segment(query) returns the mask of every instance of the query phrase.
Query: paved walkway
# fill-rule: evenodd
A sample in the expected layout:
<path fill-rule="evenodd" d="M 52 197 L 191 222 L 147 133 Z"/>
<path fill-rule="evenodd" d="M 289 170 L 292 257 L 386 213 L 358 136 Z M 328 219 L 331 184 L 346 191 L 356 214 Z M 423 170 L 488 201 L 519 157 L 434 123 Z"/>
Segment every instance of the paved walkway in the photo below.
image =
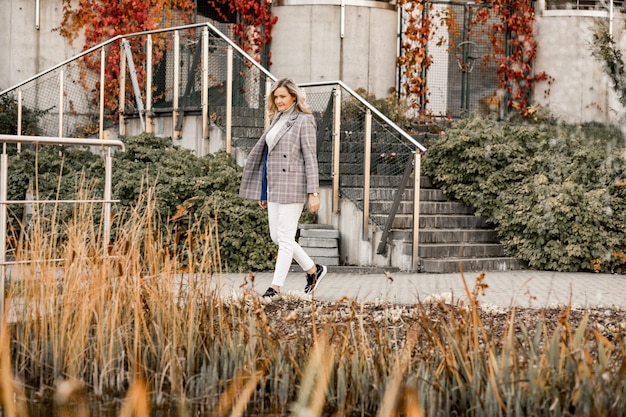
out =
<path fill-rule="evenodd" d="M 478 297 L 482 305 L 503 308 L 513 306 L 538 308 L 563 306 L 571 302 L 573 307 L 579 308 L 590 307 L 601 307 L 626 309 L 626 275 L 620 275 L 593 273 L 566 273 L 523 270 L 519 271 L 486 271 L 483 283 L 488 285 L 483 296 Z M 401 272 L 365 274 L 354 272 L 334 272 L 330 271 L 314 295 L 319 300 L 333 302 L 345 297 L 359 301 L 384 301 L 399 304 L 409 304 L 430 299 L 466 299 L 461 273 L 441 274 L 411 273 Z M 291 272 L 282 291 L 288 294 L 304 294 L 305 277 L 303 272 Z M 223 290 L 228 293 L 241 293 L 246 274 L 229 273 L 223 275 Z M 255 273 L 254 290 L 262 294 L 271 283 L 272 272 Z M 464 274 L 470 290 L 474 288 L 479 272 L 469 272 Z"/>

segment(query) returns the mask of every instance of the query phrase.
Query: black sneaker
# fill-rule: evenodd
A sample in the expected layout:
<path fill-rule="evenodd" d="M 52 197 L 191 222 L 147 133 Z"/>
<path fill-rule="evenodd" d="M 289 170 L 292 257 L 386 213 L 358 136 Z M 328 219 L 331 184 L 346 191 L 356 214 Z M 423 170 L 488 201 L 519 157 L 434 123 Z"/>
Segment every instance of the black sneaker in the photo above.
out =
<path fill-rule="evenodd" d="M 274 289 L 275 288 L 269 287 L 263 295 L 263 297 L 268 298 L 272 298 L 280 294 Z"/>
<path fill-rule="evenodd" d="M 327 266 L 323 265 L 316 264 L 316 272 L 311 274 L 306 274 L 307 283 L 304 290 L 305 293 L 309 293 L 313 291 L 319 284 L 326 275 L 327 273 Z"/>

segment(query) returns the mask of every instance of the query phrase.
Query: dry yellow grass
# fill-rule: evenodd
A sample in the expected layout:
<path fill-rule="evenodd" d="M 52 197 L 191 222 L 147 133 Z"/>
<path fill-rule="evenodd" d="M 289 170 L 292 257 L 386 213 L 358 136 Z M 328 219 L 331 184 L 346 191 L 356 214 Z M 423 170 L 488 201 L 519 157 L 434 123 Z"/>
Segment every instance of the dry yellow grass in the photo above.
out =
<path fill-rule="evenodd" d="M 476 416 L 526 416 L 549 408 L 557 415 L 580 415 L 578 409 L 599 416 L 623 415 L 626 408 L 624 337 L 626 333 L 626 316 L 616 311 L 609 326 L 606 312 L 578 312 L 567 309 L 556 312 L 490 311 L 482 308 L 478 299 L 486 289 L 480 276 L 474 288 L 465 287 L 471 303 L 464 305 L 448 300 L 411 306 L 367 305 L 345 299 L 333 304 L 295 298 L 268 304 L 252 291 L 253 275 L 249 275 L 243 296 L 235 298 L 220 295 L 218 238 L 214 222 L 175 248 L 162 232 L 168 225 L 156 222 L 150 195 L 138 205 L 129 223 L 119 226 L 105 254 L 91 206 L 78 207 L 71 225 L 56 225 L 52 219 L 37 218 L 18 251 L 18 260 L 37 259 L 35 263 L 21 264 L 9 286 L 5 319 L 12 318 L 0 335 L 0 400 L 6 416 L 26 416 L 24 386 L 34 395 L 49 396 L 46 387 L 56 387 L 57 414 L 87 416 L 90 402 L 123 398 L 119 416 L 147 416 L 155 409 L 173 405 L 180 415 L 244 416 L 249 414 L 319 416 L 463 415 L 468 409 Z M 602 317 L 603 328 L 598 327 L 591 317 Z"/>

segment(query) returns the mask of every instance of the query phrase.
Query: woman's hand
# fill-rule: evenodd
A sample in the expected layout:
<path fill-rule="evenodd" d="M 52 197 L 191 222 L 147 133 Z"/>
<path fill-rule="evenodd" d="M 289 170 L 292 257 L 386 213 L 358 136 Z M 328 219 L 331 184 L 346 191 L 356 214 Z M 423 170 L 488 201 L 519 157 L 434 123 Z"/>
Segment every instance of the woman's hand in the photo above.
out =
<path fill-rule="evenodd" d="M 260 200 L 259 202 L 259 206 L 264 209 L 268 208 L 267 207 L 267 201 L 263 200 Z"/>
<path fill-rule="evenodd" d="M 310 193 L 312 194 L 309 194 L 309 198 L 308 202 L 309 210 L 312 213 L 316 213 L 320 207 L 320 201 L 318 196 L 314 194 Z"/>

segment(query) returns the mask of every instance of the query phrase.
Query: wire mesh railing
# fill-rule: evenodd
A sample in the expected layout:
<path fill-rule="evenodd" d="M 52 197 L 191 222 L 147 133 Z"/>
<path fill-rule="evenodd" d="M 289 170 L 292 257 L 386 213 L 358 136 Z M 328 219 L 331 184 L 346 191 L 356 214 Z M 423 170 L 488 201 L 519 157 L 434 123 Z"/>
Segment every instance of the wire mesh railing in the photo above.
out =
<path fill-rule="evenodd" d="M 358 94 L 341 82 L 303 84 L 309 102 L 315 114 L 318 126 L 318 158 L 321 180 L 331 182 L 333 190 L 333 211 L 339 211 L 339 197 L 350 199 L 363 213 L 362 237 L 368 238 L 370 222 L 383 228 L 383 240 L 379 253 L 386 252 L 386 239 L 394 222 L 397 208 L 407 186 L 411 185 L 414 190 L 412 198 L 412 223 L 414 259 L 417 259 L 418 218 L 419 213 L 420 155 L 426 148 L 385 116 Z M 413 183 L 408 185 L 407 169 L 413 169 Z"/>
<path fill-rule="evenodd" d="M 36 128 L 31 132 L 42 136 L 105 137 L 107 129 L 116 128 L 124 135 L 126 118 L 141 118 L 147 132 L 152 132 L 154 117 L 169 113 L 174 119 L 172 135 L 178 135 L 185 113 L 203 113 L 205 117 L 226 126 L 227 108 L 232 107 L 243 107 L 263 110 L 266 79 L 273 80 L 272 75 L 210 23 L 197 24 L 117 36 L 16 85 L 0 93 L 0 97 L 14 101 L 21 112 L 36 112 Z M 18 124 L 17 131 L 2 133 L 21 134 L 26 126 Z M 205 129 L 202 136 L 207 137 L 209 132 Z M 226 96 L 233 100 L 226 104 Z"/>

